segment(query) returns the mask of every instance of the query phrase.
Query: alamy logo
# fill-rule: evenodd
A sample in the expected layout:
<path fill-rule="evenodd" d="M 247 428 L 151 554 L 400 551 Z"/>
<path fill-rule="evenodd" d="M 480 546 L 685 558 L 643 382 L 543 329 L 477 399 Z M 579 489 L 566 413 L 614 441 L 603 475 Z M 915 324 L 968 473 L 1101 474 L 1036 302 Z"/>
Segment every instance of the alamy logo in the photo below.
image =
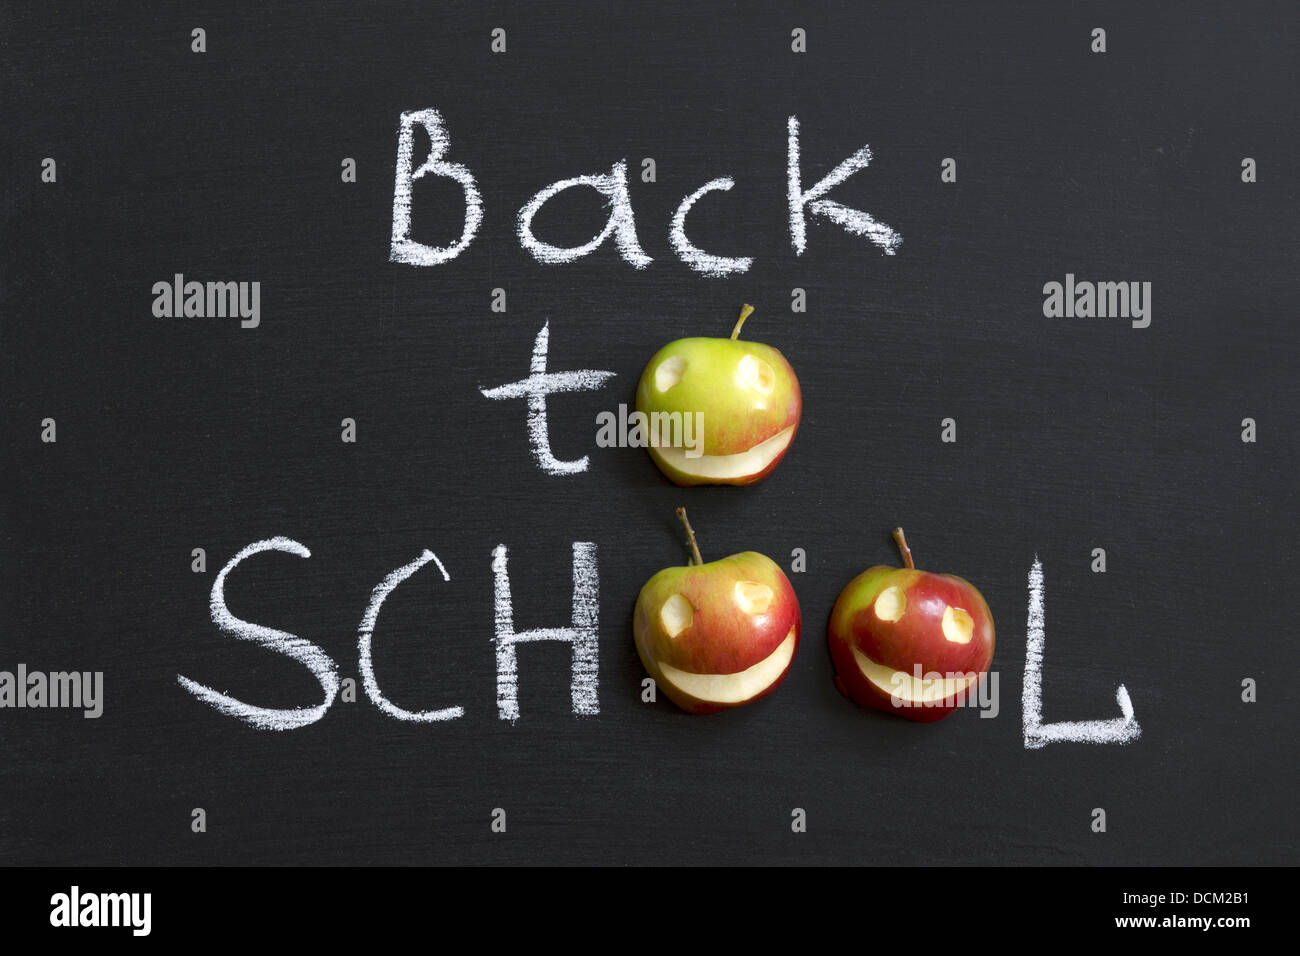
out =
<path fill-rule="evenodd" d="M 1133 328 L 1146 328 L 1151 324 L 1152 282 L 1076 281 L 1073 273 L 1067 273 L 1064 283 L 1051 281 L 1043 286 L 1043 316 L 1050 318 L 1129 318 Z"/>
<path fill-rule="evenodd" d="M 986 679 L 981 681 L 979 673 L 974 671 L 941 673 L 932 671 L 923 673 L 920 664 L 914 664 L 912 675 L 896 670 L 891 677 L 891 705 L 897 708 L 920 707 L 924 708 L 953 706 L 979 708 L 981 718 L 995 718 L 1000 711 L 999 694 L 999 675 L 997 671 L 989 671 Z"/>
<path fill-rule="evenodd" d="M 170 283 L 164 280 L 154 283 L 152 290 L 154 296 L 153 315 L 159 318 L 216 318 L 239 317 L 242 328 L 256 328 L 260 323 L 260 281 L 232 281 L 185 281 L 183 274 L 177 272 Z"/>
<path fill-rule="evenodd" d="M 629 412 L 626 404 L 619 404 L 618 414 L 608 410 L 600 412 L 596 418 L 597 430 L 596 443 L 601 448 L 614 447 L 667 447 L 684 448 L 685 458 L 699 458 L 703 453 L 704 412 L 655 412 L 647 413 L 637 410 Z"/>
<path fill-rule="evenodd" d="M 103 714 L 103 672 L 56 671 L 52 672 L 28 671 L 26 664 L 18 663 L 15 672 L 0 669 L 0 708 L 61 708 L 82 709 L 84 718 L 93 719 Z"/>
<path fill-rule="evenodd" d="M 68 893 L 57 893 L 51 896 L 50 925 L 56 927 L 130 927 L 134 936 L 148 936 L 151 931 L 151 893 L 82 893 L 77 885 L 73 885 Z"/>

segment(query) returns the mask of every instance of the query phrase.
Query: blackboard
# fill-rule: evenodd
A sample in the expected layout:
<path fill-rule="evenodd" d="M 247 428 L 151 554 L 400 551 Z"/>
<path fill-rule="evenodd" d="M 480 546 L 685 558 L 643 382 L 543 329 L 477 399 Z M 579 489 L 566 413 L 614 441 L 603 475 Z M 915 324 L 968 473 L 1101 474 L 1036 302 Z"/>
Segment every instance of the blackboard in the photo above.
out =
<path fill-rule="evenodd" d="M 0 860 L 26 864 L 429 863 L 1295 863 L 1295 667 L 1297 339 L 1296 5 L 983 4 L 814 5 L 427 4 L 115 9 L 12 7 L 5 14 L 5 245 L 0 307 L 4 501 L 0 669 L 103 672 L 103 711 L 0 709 Z M 707 558 L 756 549 L 789 569 L 794 548 L 806 550 L 807 571 L 790 574 L 803 610 L 804 638 L 784 686 L 764 702 L 704 719 L 646 701 L 630 627 L 638 589 L 657 569 L 687 560 L 674 507 L 688 506 Z M 629 402 L 647 358 L 682 335 L 726 335 L 742 302 L 757 306 L 746 333 L 781 349 L 801 378 L 804 420 L 787 458 L 753 487 L 675 488 L 640 449 L 595 447 L 595 415 Z M 866 566 L 897 562 L 888 531 L 904 525 L 920 567 L 969 577 L 995 614 L 1001 711 L 921 725 L 858 708 L 835 691 L 824 631 L 836 594 Z M 424 268 L 389 259 L 401 114 L 434 109 L 482 195 L 483 223 L 455 260 Z M 569 625 L 574 541 L 594 544 L 599 578 L 598 714 L 572 713 L 568 647 L 544 642 L 519 648 L 519 719 L 497 715 L 493 551 L 505 545 L 518 629 Z M 623 160 L 645 266 L 634 269 L 609 241 L 572 263 L 543 264 L 521 247 L 515 221 L 528 199 L 552 182 L 608 172 Z M 215 576 L 244 547 L 279 535 L 311 551 L 250 557 L 225 583 L 231 613 L 317 644 L 359 691 L 298 730 L 263 731 L 201 702 L 179 676 L 265 707 L 314 707 L 321 689 L 303 665 L 220 631 L 208 606 Z M 1044 721 L 1111 719 L 1124 684 L 1142 733 L 1128 744 L 1026 746 L 1021 725 L 1030 571 L 1037 557 L 1045 581 Z M 793 248 L 788 213 L 788 118 L 798 117 L 805 180 L 813 183 L 866 144 L 873 158 L 832 194 L 898 232 L 895 255 L 823 218 L 810 218 L 803 254 Z M 613 371 L 605 385 L 549 400 L 549 439 L 559 459 L 590 458 L 584 473 L 547 475 L 530 452 L 525 403 L 481 394 L 524 377 L 543 326 L 550 369 Z M 179 274 L 196 281 L 260 282 L 260 319 L 156 317 L 152 287 Z M 1150 282 L 1150 322 L 1044 315 L 1044 285 L 1066 280 Z M 439 557 L 391 592 L 374 635 L 374 668 L 386 697 L 410 711 L 462 706 L 463 717 L 426 723 L 397 720 L 370 702 L 358 673 L 358 629 L 375 586 L 428 549 Z M 719 176 L 734 180 L 692 208 L 691 241 L 720 255 L 753 257 L 747 273 L 707 278 L 674 254 L 669 227 L 682 198 Z M 444 247 L 460 236 L 466 203 L 451 179 L 426 177 L 413 193 L 415 239 Z M 607 216 L 594 190 L 572 189 L 545 204 L 534 225 L 553 245 L 581 245 Z"/>

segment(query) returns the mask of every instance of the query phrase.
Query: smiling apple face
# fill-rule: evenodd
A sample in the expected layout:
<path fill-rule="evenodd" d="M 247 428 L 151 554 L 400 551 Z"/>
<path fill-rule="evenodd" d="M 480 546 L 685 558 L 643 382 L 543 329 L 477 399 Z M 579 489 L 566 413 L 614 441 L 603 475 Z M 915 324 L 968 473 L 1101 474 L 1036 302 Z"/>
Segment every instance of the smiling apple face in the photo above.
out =
<path fill-rule="evenodd" d="M 782 354 L 770 345 L 735 338 L 749 311 L 744 312 L 732 338 L 689 338 L 676 340 L 660 350 L 647 365 L 637 386 L 636 409 L 648 416 L 660 413 L 702 416 L 702 444 L 696 449 L 662 445 L 649 448 L 652 458 L 667 477 L 678 485 L 717 484 L 749 484 L 761 480 L 779 463 L 793 439 L 801 417 L 802 403 L 797 376 Z"/>
<path fill-rule="evenodd" d="M 642 589 L 635 608 L 633 626 L 636 648 L 645 668 L 674 703 L 693 714 L 707 714 L 748 703 L 772 692 L 785 676 L 797 649 L 801 621 L 797 598 L 786 576 L 772 560 L 756 552 L 744 552 L 711 563 L 662 569 Z"/>
<path fill-rule="evenodd" d="M 827 636 L 840 690 L 861 705 L 879 709 L 918 721 L 935 721 L 949 714 L 964 702 L 972 699 L 992 661 L 995 639 L 992 615 L 980 592 L 959 576 L 877 565 L 858 576 L 843 590 L 833 609 Z"/>

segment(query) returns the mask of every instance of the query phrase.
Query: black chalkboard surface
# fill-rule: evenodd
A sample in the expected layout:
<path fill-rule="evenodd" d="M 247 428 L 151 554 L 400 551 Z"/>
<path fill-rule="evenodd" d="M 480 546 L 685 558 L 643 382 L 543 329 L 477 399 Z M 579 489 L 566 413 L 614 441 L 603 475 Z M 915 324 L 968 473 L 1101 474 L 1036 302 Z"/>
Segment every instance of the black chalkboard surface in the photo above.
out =
<path fill-rule="evenodd" d="M 75 708 L 0 707 L 0 861 L 24 864 L 435 863 L 1296 863 L 1296 685 L 1297 349 L 1297 6 L 948 4 L 356 5 L 92 10 L 10 5 L 4 19 L 4 262 L 0 286 L 4 514 L 0 552 L 0 671 L 102 673 L 99 717 Z M 630 627 L 638 590 L 659 568 L 687 562 L 674 507 L 687 505 L 707 558 L 755 549 L 787 570 L 803 610 L 803 639 L 784 685 L 765 701 L 704 719 L 646 700 Z M 804 421 L 785 461 L 757 486 L 677 489 L 640 449 L 597 446 L 595 416 L 629 403 L 648 357 L 683 335 L 727 335 L 743 302 L 756 306 L 745 334 L 781 349 L 801 379 Z M 931 725 L 860 709 L 835 690 L 825 628 L 840 588 L 871 564 L 898 563 L 889 530 L 904 525 L 920 567 L 968 577 L 985 595 L 996 621 L 997 716 L 964 710 Z M 433 266 L 392 259 L 402 116 L 436 110 L 446 142 L 411 126 L 414 167 L 438 144 L 475 182 L 482 218 L 459 254 Z M 519 213 L 541 189 L 576 176 L 610 176 L 622 162 L 641 264 L 611 237 L 570 262 L 542 262 L 518 237 Z M 517 644 L 517 719 L 501 719 L 493 554 L 507 556 L 514 630 L 571 627 L 575 543 L 585 543 L 595 571 L 596 672 L 583 713 L 573 713 L 570 645 Z M 1126 743 L 1026 740 L 1023 702 L 1034 561 L 1042 567 L 1041 722 L 1122 720 L 1115 692 L 1125 687 L 1140 733 Z M 796 117 L 803 190 L 868 145 L 871 160 L 824 196 L 893 231 L 895 248 L 808 211 L 801 254 L 790 223 L 790 117 Z M 613 376 L 545 402 L 550 452 L 584 471 L 548 474 L 530 444 L 528 401 L 483 393 L 526 378 L 543 328 L 548 372 L 594 370 Z M 427 249 L 455 246 L 467 221 L 463 184 L 432 172 L 412 182 L 410 240 Z M 542 204 L 531 229 L 553 247 L 580 247 L 604 229 L 611 213 L 597 189 L 573 187 Z M 241 561 L 223 583 L 228 612 L 329 669 L 344 683 L 328 709 L 311 668 L 218 626 L 210 600 L 218 573 L 243 549 L 277 537 L 297 544 Z M 747 271 L 705 276 L 675 251 L 671 223 L 686 196 L 726 176 L 690 208 L 689 241 L 714 256 L 752 258 Z M 399 720 L 367 692 L 358 649 L 374 589 L 430 551 L 391 592 L 369 639 L 375 684 L 391 707 L 447 719 Z M 245 283 L 244 315 L 185 315 L 184 282 Z M 1143 309 L 1101 319 L 1077 307 L 1082 283 L 1138 283 Z M 296 729 L 260 728 L 187 689 L 201 686 L 262 709 L 299 709 Z"/>

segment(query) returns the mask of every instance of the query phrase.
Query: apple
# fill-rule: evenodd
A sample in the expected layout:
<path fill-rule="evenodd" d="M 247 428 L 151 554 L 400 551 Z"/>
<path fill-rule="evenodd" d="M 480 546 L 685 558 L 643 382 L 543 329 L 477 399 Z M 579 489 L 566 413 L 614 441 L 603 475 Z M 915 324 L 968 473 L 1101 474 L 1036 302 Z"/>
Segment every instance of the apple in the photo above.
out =
<path fill-rule="evenodd" d="M 739 339 L 739 333 L 754 307 L 745 305 L 729 338 L 694 337 L 675 340 L 658 351 L 645 368 L 637 388 L 636 409 L 651 419 L 655 414 L 702 415 L 702 443 L 694 450 L 665 442 L 652 442 L 648 451 L 662 472 L 677 485 L 719 484 L 746 485 L 761 480 L 776 467 L 794 438 L 801 416 L 802 403 L 798 380 L 789 363 L 778 350 L 765 344 Z"/>
<path fill-rule="evenodd" d="M 770 694 L 783 681 L 795 654 L 801 630 L 801 614 L 795 591 L 778 565 L 766 556 L 750 550 L 704 564 L 684 507 L 676 511 L 686 530 L 692 554 L 690 565 L 665 568 L 653 576 L 641 590 L 634 611 L 633 632 L 638 653 L 647 672 L 676 705 L 693 714 L 709 714 L 746 704 Z"/>
<path fill-rule="evenodd" d="M 827 637 L 840 691 L 860 705 L 880 709 L 917 721 L 936 721 L 972 698 L 992 661 L 994 649 L 994 624 L 990 610 L 977 588 L 958 576 L 916 570 L 901 527 L 893 531 L 906 567 L 874 566 L 853 579 L 839 595 L 831 615 Z"/>

